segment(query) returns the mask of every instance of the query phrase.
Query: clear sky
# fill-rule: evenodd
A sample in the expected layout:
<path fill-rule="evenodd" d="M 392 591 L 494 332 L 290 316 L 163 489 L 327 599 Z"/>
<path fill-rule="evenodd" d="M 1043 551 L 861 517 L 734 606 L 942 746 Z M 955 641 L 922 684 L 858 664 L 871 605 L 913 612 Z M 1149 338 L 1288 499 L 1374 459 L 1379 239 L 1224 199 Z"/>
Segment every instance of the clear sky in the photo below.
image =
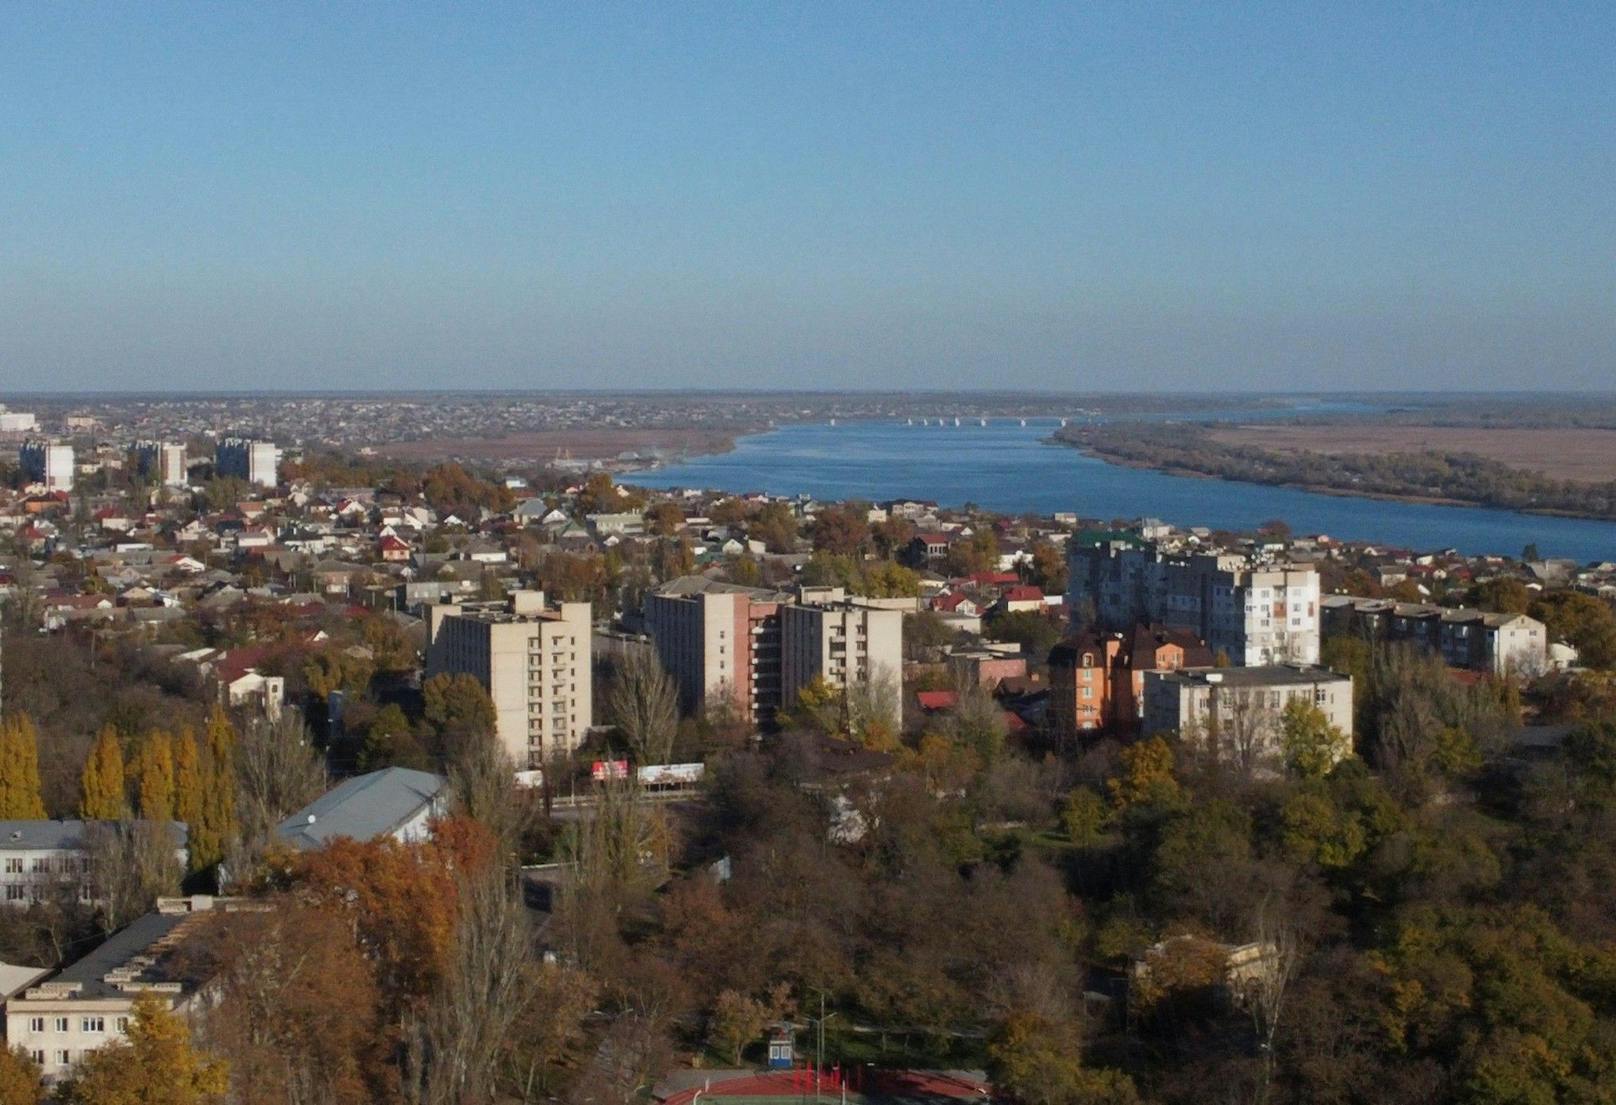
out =
<path fill-rule="evenodd" d="M 953 4 L 292 4 L 272 4 L 12 3 L 0 25 L 0 388 L 775 387 L 1298 388 L 1616 387 L 1616 4 Z"/>

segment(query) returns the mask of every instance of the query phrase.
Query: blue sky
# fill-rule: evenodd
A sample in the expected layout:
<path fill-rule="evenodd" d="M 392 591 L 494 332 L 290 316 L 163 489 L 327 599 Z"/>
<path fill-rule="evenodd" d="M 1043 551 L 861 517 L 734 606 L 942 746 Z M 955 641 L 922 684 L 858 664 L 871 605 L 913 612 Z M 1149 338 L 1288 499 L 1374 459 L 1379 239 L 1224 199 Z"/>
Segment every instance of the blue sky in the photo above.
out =
<path fill-rule="evenodd" d="M 1616 343 L 1616 5 L 1103 4 L 170 5 L 13 4 L 0 31 L 0 388 L 772 387 L 1297 388 L 1612 387 Z"/>

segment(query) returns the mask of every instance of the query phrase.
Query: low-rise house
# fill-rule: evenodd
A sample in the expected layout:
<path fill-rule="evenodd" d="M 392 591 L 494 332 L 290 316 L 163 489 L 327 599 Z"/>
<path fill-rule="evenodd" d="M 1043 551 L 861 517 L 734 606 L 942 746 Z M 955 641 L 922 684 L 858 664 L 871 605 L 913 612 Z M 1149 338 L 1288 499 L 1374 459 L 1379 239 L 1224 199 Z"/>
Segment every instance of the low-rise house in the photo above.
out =
<path fill-rule="evenodd" d="M 938 532 L 920 532 L 913 537 L 906 549 L 906 560 L 912 565 L 923 565 L 940 561 L 947 556 L 951 540 L 950 534 Z"/>
<path fill-rule="evenodd" d="M 408 562 L 411 556 L 412 550 L 408 544 L 393 534 L 386 534 L 380 538 L 377 545 L 378 555 L 383 562 Z"/>
<path fill-rule="evenodd" d="M 1004 588 L 995 606 L 1000 613 L 1043 612 L 1046 606 L 1044 592 L 1038 587 L 1031 585 L 1015 585 Z"/>
<path fill-rule="evenodd" d="M 212 661 L 210 673 L 218 685 L 221 704 L 233 707 L 253 706 L 268 718 L 278 717 L 284 704 L 285 694 L 285 677 L 264 674 L 260 669 L 269 654 L 266 648 L 259 646 L 233 650 Z"/>
<path fill-rule="evenodd" d="M 432 821 L 447 812 L 447 780 L 435 774 L 398 767 L 391 767 L 347 780 L 286 819 L 275 829 L 278 842 L 298 850 L 319 849 L 334 839 L 346 838 L 362 842 L 388 837 L 406 844 L 428 838 Z"/>

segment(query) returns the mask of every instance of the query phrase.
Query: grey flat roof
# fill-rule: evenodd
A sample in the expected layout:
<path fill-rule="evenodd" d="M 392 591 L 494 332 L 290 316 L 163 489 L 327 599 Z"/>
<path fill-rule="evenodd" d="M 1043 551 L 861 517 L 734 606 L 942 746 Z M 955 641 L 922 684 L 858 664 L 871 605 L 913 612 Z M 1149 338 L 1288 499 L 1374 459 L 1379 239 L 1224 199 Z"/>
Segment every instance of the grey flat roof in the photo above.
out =
<path fill-rule="evenodd" d="M 437 799 L 447 782 L 442 776 L 395 766 L 347 780 L 286 819 L 276 828 L 276 836 L 281 842 L 299 849 L 315 849 L 338 837 L 347 837 L 357 841 L 371 840 L 393 832 Z"/>
<path fill-rule="evenodd" d="M 83 849 L 86 845 L 84 837 L 86 826 L 94 823 L 76 819 L 58 820 L 42 820 L 0 820 L 0 850 L 39 850 L 43 851 Z M 182 822 L 171 822 L 171 831 L 176 835 L 176 847 L 185 847 L 188 841 L 188 827 Z"/>
<path fill-rule="evenodd" d="M 1162 678 L 1173 682 L 1242 687 L 1262 687 L 1350 681 L 1350 677 L 1321 666 L 1309 665 L 1283 664 L 1241 667 L 1207 668 L 1185 668 L 1163 674 Z M 1209 683 L 1208 676 L 1220 676 Z"/>
<path fill-rule="evenodd" d="M 791 599 L 789 592 L 753 587 L 716 580 L 700 575 L 686 575 L 667 581 L 655 590 L 655 594 L 671 596 L 684 596 L 708 593 L 724 593 L 743 594 L 761 601 L 780 601 Z"/>

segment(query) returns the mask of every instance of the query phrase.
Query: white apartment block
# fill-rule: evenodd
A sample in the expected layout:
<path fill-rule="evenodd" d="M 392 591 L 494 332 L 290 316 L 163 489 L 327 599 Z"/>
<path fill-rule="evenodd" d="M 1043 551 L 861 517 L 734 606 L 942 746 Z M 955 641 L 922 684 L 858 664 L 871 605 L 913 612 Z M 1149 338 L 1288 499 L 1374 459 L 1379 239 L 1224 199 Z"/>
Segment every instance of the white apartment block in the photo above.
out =
<path fill-rule="evenodd" d="M 39 426 L 35 413 L 10 411 L 4 405 L 0 405 L 0 433 L 24 433 L 36 431 Z"/>
<path fill-rule="evenodd" d="M 87 835 L 95 824 L 77 820 L 39 820 L 0 820 L 0 904 L 17 907 L 64 898 L 90 904 L 94 899 Z M 188 832 L 186 824 L 174 821 L 170 826 L 178 859 L 183 867 L 187 854 Z M 108 831 L 119 831 L 115 825 L 107 824 Z"/>
<path fill-rule="evenodd" d="M 1353 733 L 1353 685 L 1351 677 L 1317 666 L 1300 663 L 1236 668 L 1191 668 L 1145 672 L 1142 711 L 1142 733 L 1177 733 L 1183 741 L 1221 759 L 1234 759 L 1247 768 L 1277 769 L 1283 758 L 1282 719 L 1286 706 L 1295 698 L 1320 709 L 1328 721 L 1350 739 Z"/>
<path fill-rule="evenodd" d="M 42 440 L 28 440 L 19 448 L 19 464 L 26 482 L 44 485 L 47 491 L 71 491 L 74 485 L 75 459 L 74 450 L 71 445 L 50 443 Z"/>
<path fill-rule="evenodd" d="M 199 896 L 188 898 L 159 899 L 157 911 L 139 918 L 78 961 L 42 982 L 37 982 L 6 1002 L 6 1043 L 22 1050 L 41 1066 L 46 1082 L 60 1081 L 88 1053 L 126 1037 L 135 999 L 142 993 L 155 993 L 168 999 L 171 1009 L 184 1015 L 200 1004 L 198 987 L 180 949 L 207 927 L 216 914 L 240 908 L 264 908 L 230 899 Z"/>
<path fill-rule="evenodd" d="M 496 712 L 496 736 L 520 770 L 541 769 L 547 756 L 576 749 L 592 726 L 591 604 L 567 603 L 547 609 L 542 591 L 515 591 L 502 603 L 435 604 L 427 607 L 427 675 L 467 673 L 486 687 Z"/>
<path fill-rule="evenodd" d="M 794 704 L 800 691 L 818 677 L 845 692 L 857 684 L 873 683 L 887 691 L 889 707 L 896 717 L 900 710 L 902 667 L 902 612 L 842 602 L 824 605 L 784 605 L 780 619 L 782 704 Z"/>
<path fill-rule="evenodd" d="M 1310 565 L 1257 562 L 1236 553 L 1167 554 L 1153 543 L 1130 539 L 1115 539 L 1073 547 L 1069 552 L 1069 608 L 1077 612 L 1090 603 L 1101 628 L 1125 630 L 1142 621 L 1193 630 L 1215 653 L 1224 652 L 1233 664 L 1316 663 L 1319 655 L 1320 599 L 1317 571 Z"/>
<path fill-rule="evenodd" d="M 188 484 L 185 446 L 178 444 L 150 441 L 140 441 L 134 445 L 140 472 L 155 479 L 165 487 L 182 487 Z"/>
<path fill-rule="evenodd" d="M 278 483 L 278 469 L 281 457 L 279 448 L 272 443 L 232 437 L 220 441 L 216 453 L 216 475 L 240 478 L 253 485 L 261 487 L 275 487 Z"/>

